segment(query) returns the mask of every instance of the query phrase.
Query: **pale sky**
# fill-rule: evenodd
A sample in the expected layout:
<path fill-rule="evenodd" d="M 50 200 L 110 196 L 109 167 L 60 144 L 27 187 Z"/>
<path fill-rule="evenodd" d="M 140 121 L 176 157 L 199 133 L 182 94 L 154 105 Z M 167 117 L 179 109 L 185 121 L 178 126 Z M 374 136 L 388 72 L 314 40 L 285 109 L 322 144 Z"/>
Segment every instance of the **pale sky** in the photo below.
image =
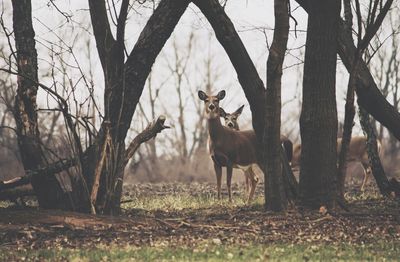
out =
<path fill-rule="evenodd" d="M 218 73 L 218 79 L 213 84 L 214 90 L 227 89 L 227 97 L 221 104 L 228 111 L 232 111 L 242 104 L 246 104 L 241 122 L 250 123 L 250 112 L 248 104 L 237 80 L 237 76 L 224 51 L 215 38 L 211 28 L 204 17 L 192 3 L 179 23 L 172 36 L 162 51 L 153 68 L 152 80 L 155 89 L 163 83 L 156 109 L 156 114 L 167 114 L 171 116 L 167 121 L 172 124 L 176 123 L 177 115 L 176 109 L 177 103 L 174 80 L 169 77 L 168 63 L 174 63 L 173 45 L 174 39 L 179 48 L 179 52 L 183 57 L 187 52 L 186 47 L 189 40 L 189 36 L 193 31 L 195 42 L 188 64 L 188 69 L 183 96 L 186 102 L 185 106 L 187 114 L 188 129 L 192 129 L 194 125 L 192 119 L 194 110 L 189 90 L 197 90 L 202 88 L 202 79 L 205 73 L 204 68 L 204 59 L 210 54 L 212 58 L 213 71 Z M 97 104 L 102 108 L 103 77 L 94 42 L 87 1 L 77 0 L 55 1 L 59 8 L 65 12 L 72 15 L 73 22 L 66 23 L 66 19 L 52 7 L 48 5 L 49 0 L 33 0 L 33 15 L 39 58 L 39 66 L 42 82 L 50 85 L 52 81 L 50 77 L 43 76 L 50 71 L 50 59 L 48 50 L 51 46 L 51 42 L 58 43 L 64 48 L 71 46 L 78 62 L 87 78 L 93 72 Z M 259 72 L 260 76 L 265 83 L 266 62 L 268 54 L 267 43 L 271 43 L 274 23 L 273 6 L 273 0 L 229 0 L 226 9 Z M 302 71 L 303 67 L 301 63 L 303 59 L 299 49 L 305 44 L 305 32 L 307 25 L 307 14 L 292 0 L 292 14 L 297 20 L 297 37 L 295 36 L 293 19 L 291 23 L 290 34 L 282 85 L 282 101 L 284 105 L 282 111 L 282 130 L 289 130 L 293 128 L 293 114 L 299 114 L 299 99 L 301 95 Z M 146 8 L 139 8 L 139 4 L 135 3 L 136 12 L 131 10 L 126 30 L 126 44 L 128 52 L 131 50 L 152 11 L 150 4 L 146 4 Z M 339 117 L 342 117 L 347 77 L 340 62 L 338 62 L 337 87 L 337 96 Z M 81 86 L 80 71 L 76 68 L 69 71 L 68 77 L 85 95 L 85 89 Z M 2 5 L 5 11 L 5 18 L 8 28 L 12 28 L 10 1 L 3 1 Z M 131 126 L 136 130 L 141 128 L 141 123 L 136 112 Z M 141 101 L 145 110 L 149 115 L 149 109 L 146 102 L 148 93 L 146 88 Z M 88 62 L 86 42 L 91 40 L 89 49 L 92 57 L 92 63 Z M 76 66 L 76 61 L 67 53 L 64 59 L 70 64 Z M 61 81 L 62 77 L 59 73 L 56 81 Z M 46 103 L 44 98 L 41 103 Z"/>

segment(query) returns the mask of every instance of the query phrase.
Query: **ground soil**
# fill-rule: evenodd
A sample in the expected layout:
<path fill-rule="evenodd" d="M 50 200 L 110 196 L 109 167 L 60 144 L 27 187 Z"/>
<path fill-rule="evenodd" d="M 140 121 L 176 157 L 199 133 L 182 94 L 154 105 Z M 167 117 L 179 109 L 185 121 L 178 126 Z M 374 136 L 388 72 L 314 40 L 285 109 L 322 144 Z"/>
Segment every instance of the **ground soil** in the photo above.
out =
<path fill-rule="evenodd" d="M 16 249 L 45 248 L 57 246 L 68 248 L 96 247 L 100 244 L 122 246 L 131 245 L 140 246 L 144 245 L 194 246 L 203 241 L 213 241 L 219 244 L 282 243 L 372 243 L 376 241 L 400 241 L 400 203 L 394 200 L 379 198 L 357 199 L 358 189 L 354 188 L 347 193 L 350 211 L 310 211 L 292 207 L 289 211 L 278 214 L 264 212 L 262 204 L 244 205 L 231 205 L 227 202 L 204 208 L 185 208 L 181 210 L 172 210 L 164 209 L 148 210 L 133 208 L 128 209 L 119 217 L 96 216 L 57 211 L 46 211 L 33 207 L 14 207 L 0 208 L 0 247 L 8 249 Z M 147 184 L 130 186 L 125 189 L 126 199 L 133 195 L 145 197 L 150 195 L 157 197 L 174 194 L 190 194 L 196 196 L 214 193 L 215 186 L 211 184 Z M 240 192 L 241 185 L 236 185 L 234 192 Z M 256 194 L 261 195 L 262 184 Z"/>

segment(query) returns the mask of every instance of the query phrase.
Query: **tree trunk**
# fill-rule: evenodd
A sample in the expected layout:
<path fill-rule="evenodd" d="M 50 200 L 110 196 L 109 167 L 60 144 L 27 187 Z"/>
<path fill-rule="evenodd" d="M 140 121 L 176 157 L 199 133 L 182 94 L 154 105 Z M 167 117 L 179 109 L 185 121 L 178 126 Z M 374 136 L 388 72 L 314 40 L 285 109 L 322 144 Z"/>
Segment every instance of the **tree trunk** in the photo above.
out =
<path fill-rule="evenodd" d="M 32 25 L 31 4 L 31 0 L 13 0 L 13 27 L 15 36 L 16 50 L 16 56 L 18 67 L 18 84 L 17 93 L 15 97 L 15 104 L 14 115 L 16 124 L 18 144 L 22 162 L 25 170 L 35 170 L 41 168 L 47 164 L 44 153 L 42 150 L 36 109 L 37 109 L 36 98 L 38 87 L 38 73 L 37 54 L 35 46 L 35 33 Z M 38 200 L 39 204 L 42 208 L 66 208 L 70 207 L 65 194 L 55 176 L 47 176 L 39 174 L 32 175 L 31 183 Z"/>
<path fill-rule="evenodd" d="M 358 99 L 358 103 L 372 116 L 383 125 L 400 141 L 400 114 L 397 109 L 390 104 L 381 93 L 374 80 L 369 70 L 365 61 L 360 61 L 359 68 L 359 73 L 357 76 L 356 92 Z M 347 34 L 345 28 L 345 23 L 340 19 L 338 38 L 337 37 L 338 47 L 337 51 L 348 72 L 350 72 L 354 61 L 354 56 L 356 49 L 352 37 Z M 311 6 L 307 0 L 296 0 L 308 13 Z"/>
<path fill-rule="evenodd" d="M 265 118 L 265 86 L 260 78 L 256 69 L 232 22 L 226 14 L 223 8 L 217 0 L 194 0 L 193 2 L 201 11 L 205 16 L 213 28 L 218 40 L 223 47 L 236 71 L 238 78 L 246 97 L 249 102 L 252 115 L 252 121 L 254 129 L 261 144 Z"/>
<path fill-rule="evenodd" d="M 104 165 L 102 169 L 96 204 L 97 212 L 112 214 L 119 213 L 119 206 L 122 193 L 122 184 L 124 176 L 125 160 L 126 156 L 125 147 L 125 139 L 131 123 L 132 118 L 144 88 L 145 82 L 156 58 L 170 36 L 179 20 L 189 4 L 189 0 L 162 0 L 154 11 L 140 35 L 138 40 L 125 62 L 124 51 L 124 27 L 125 23 L 124 14 L 126 10 L 122 9 L 118 20 L 116 40 L 114 39 L 108 21 L 107 12 L 104 1 L 94 0 L 89 0 L 91 18 L 99 56 L 102 64 L 105 80 L 105 120 L 110 123 L 111 140 L 106 158 L 109 165 Z M 92 158 L 95 164 L 90 165 L 85 172 L 91 182 L 89 188 L 93 186 L 95 170 L 101 163 L 101 149 L 106 141 L 103 129 L 94 148 Z M 123 4 L 127 10 L 129 1 L 124 0 Z"/>
<path fill-rule="evenodd" d="M 346 176 L 347 164 L 347 158 L 348 150 L 350 145 L 354 123 L 355 110 L 354 99 L 356 84 L 356 80 L 355 76 L 358 69 L 358 63 L 355 63 L 353 68 L 350 73 L 346 98 L 345 109 L 345 116 L 344 120 L 342 137 L 340 149 L 338 157 L 338 163 L 337 188 L 338 195 L 342 201 L 344 200 L 345 180 Z M 357 51 L 357 57 L 361 58 L 359 53 Z"/>
<path fill-rule="evenodd" d="M 303 85 L 303 100 L 300 121 L 300 126 L 302 145 L 300 180 L 300 200 L 303 205 L 310 208 L 318 208 L 322 205 L 329 207 L 334 206 L 335 198 L 336 156 L 337 114 L 335 92 L 337 40 L 338 26 L 340 11 L 340 0 L 328 0 L 323 2 L 318 0 L 310 0 L 308 9 L 309 13 L 305 57 Z"/>
<path fill-rule="evenodd" d="M 265 192 L 265 204 L 267 210 L 276 211 L 281 211 L 286 209 L 287 205 L 287 198 L 283 183 L 282 169 L 280 133 L 281 119 L 281 86 L 282 68 L 287 45 L 289 29 L 289 17 L 288 2 L 284 0 L 275 0 L 274 4 L 275 22 L 275 27 L 273 41 L 269 53 L 267 64 L 267 78 L 265 122 L 263 147 L 262 152 L 266 152 L 263 158 L 265 162 L 264 170 Z"/>
<path fill-rule="evenodd" d="M 266 106 L 265 97 L 266 99 L 266 91 L 263 83 L 259 76 L 257 71 L 231 21 L 218 1 L 214 0 L 195 0 L 194 2 L 205 16 L 213 28 L 217 38 L 229 57 L 231 62 L 235 69 L 238 76 L 238 79 L 249 103 L 252 114 L 252 123 L 260 145 L 263 144 L 263 140 L 266 116 L 265 114 Z M 258 153 L 260 166 L 265 170 L 263 167 L 264 163 L 262 148 L 261 146 L 257 149 L 261 152 Z M 277 77 L 270 82 L 275 85 L 280 82 L 279 67 L 277 71 L 278 72 Z M 281 183 L 282 178 L 278 178 L 274 182 Z M 278 58 L 277 65 L 279 66 L 279 60 L 284 58 Z M 275 73 L 275 69 L 271 68 L 271 72 Z M 282 188 L 278 190 L 282 193 Z M 279 143 L 277 148 L 280 148 Z M 273 114 L 275 118 L 277 116 Z"/>
<path fill-rule="evenodd" d="M 386 196 L 389 195 L 391 190 L 389 181 L 386 176 L 382 165 L 380 160 L 376 137 L 372 126 L 370 120 L 369 116 L 365 109 L 364 110 L 360 105 L 359 110 L 360 124 L 361 124 L 363 131 L 367 138 L 367 148 L 368 156 L 371 166 L 371 170 L 380 191 L 382 195 Z"/>

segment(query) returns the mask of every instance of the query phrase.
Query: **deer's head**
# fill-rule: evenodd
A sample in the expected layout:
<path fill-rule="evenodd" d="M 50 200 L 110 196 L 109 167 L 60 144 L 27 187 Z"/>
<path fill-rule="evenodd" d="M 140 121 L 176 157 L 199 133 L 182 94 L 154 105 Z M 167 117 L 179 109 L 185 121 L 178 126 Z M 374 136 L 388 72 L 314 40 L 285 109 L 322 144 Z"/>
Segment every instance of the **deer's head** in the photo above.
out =
<path fill-rule="evenodd" d="M 207 95 L 204 91 L 198 91 L 198 95 L 201 101 L 202 100 L 205 104 L 205 110 L 208 118 L 210 119 L 214 119 L 219 117 L 219 101 L 223 99 L 224 98 L 226 94 L 225 90 L 221 90 L 216 96 Z"/>
<path fill-rule="evenodd" d="M 235 112 L 231 113 L 226 113 L 223 108 L 219 107 L 219 112 L 220 116 L 224 118 L 225 122 L 225 126 L 237 130 L 239 130 L 239 126 L 237 120 L 240 115 L 241 115 L 244 105 L 240 106 Z"/>

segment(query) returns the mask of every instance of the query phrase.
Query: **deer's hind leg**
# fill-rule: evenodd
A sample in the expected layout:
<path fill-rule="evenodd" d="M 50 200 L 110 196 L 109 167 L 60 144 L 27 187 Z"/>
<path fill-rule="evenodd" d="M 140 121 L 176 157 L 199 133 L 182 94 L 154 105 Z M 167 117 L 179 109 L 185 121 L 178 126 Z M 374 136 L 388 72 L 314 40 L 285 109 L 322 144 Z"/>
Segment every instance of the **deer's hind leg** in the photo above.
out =
<path fill-rule="evenodd" d="M 243 171 L 243 172 L 245 176 L 245 181 L 246 185 L 245 183 L 246 188 L 245 191 L 247 195 L 250 191 L 250 182 L 251 184 L 250 180 L 249 175 L 247 171 Z"/>
<path fill-rule="evenodd" d="M 252 201 L 255 191 L 258 181 L 259 180 L 257 175 L 256 174 L 254 169 L 254 165 L 247 169 L 246 172 L 248 175 L 250 182 L 250 190 L 247 201 L 247 204 L 250 204 L 251 200 Z"/>
<path fill-rule="evenodd" d="M 365 191 L 365 187 L 367 183 L 369 178 L 372 171 L 370 165 L 368 164 L 361 163 L 363 167 L 364 173 L 364 177 L 361 187 L 361 189 L 360 189 L 362 192 Z"/>

